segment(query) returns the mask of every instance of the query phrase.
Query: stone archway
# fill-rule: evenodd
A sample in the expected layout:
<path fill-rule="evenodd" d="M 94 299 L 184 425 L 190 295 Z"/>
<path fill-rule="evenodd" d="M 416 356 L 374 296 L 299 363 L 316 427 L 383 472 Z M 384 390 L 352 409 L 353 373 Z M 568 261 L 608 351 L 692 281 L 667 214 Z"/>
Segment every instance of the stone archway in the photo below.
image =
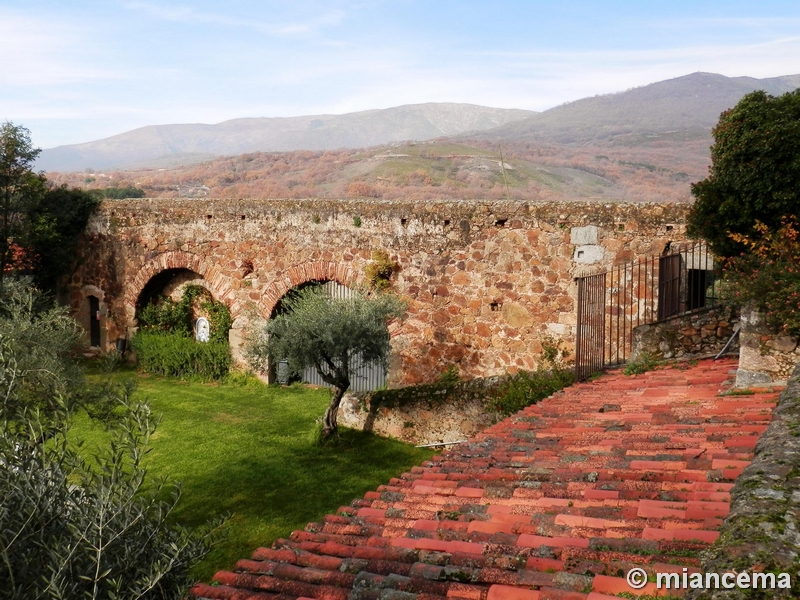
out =
<path fill-rule="evenodd" d="M 218 266 L 191 253 L 179 251 L 164 252 L 146 263 L 135 275 L 125 291 L 124 303 L 128 328 L 135 326 L 137 303 L 147 284 L 161 273 L 172 270 L 183 270 L 197 273 L 202 279 L 214 298 L 226 304 L 230 310 L 232 318 L 236 319 L 241 311 L 241 307 L 236 299 L 230 276 L 223 274 Z"/>
<path fill-rule="evenodd" d="M 340 263 L 321 261 L 305 263 L 291 267 L 278 275 L 275 282 L 266 289 L 258 304 L 258 312 L 265 318 L 269 318 L 280 300 L 292 289 L 307 283 L 315 281 L 335 281 L 347 287 L 355 287 L 362 283 L 362 279 L 359 273 L 353 269 Z"/>

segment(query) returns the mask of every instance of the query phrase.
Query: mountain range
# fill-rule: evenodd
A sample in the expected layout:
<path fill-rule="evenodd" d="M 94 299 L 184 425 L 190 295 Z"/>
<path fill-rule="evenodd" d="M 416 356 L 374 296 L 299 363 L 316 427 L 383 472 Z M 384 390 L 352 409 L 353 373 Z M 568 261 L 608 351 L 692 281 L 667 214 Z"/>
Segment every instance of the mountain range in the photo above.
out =
<path fill-rule="evenodd" d="M 197 163 L 222 155 L 236 155 L 250 152 L 308 150 L 313 151 L 346 148 L 361 148 L 411 140 L 425 140 L 494 128 L 536 113 L 524 110 L 491 108 L 466 104 L 444 103 L 427 103 L 336 115 L 318 115 L 281 118 L 242 118 L 211 125 L 203 124 L 183 124 L 147 126 L 101 140 L 81 144 L 61 146 L 42 151 L 36 167 L 48 171 L 79 171 L 88 168 L 95 169 L 165 167 Z"/>
<path fill-rule="evenodd" d="M 236 119 L 213 125 L 189 124 L 148 126 L 101 140 L 43 150 L 37 162 L 37 168 L 49 171 L 63 171 L 164 168 L 200 163 L 217 157 L 256 152 L 314 151 L 377 146 L 408 141 L 422 141 L 445 137 L 489 143 L 543 143 L 563 145 L 636 146 L 710 139 L 710 130 L 717 121 L 721 112 L 732 107 L 745 93 L 760 89 L 776 96 L 800 87 L 800 74 L 764 79 L 745 77 L 730 78 L 712 73 L 695 73 L 622 92 L 580 99 L 539 113 L 517 109 L 502 109 L 455 103 L 429 103 L 335 115 L 319 115 L 282 118 L 256 118 Z"/>

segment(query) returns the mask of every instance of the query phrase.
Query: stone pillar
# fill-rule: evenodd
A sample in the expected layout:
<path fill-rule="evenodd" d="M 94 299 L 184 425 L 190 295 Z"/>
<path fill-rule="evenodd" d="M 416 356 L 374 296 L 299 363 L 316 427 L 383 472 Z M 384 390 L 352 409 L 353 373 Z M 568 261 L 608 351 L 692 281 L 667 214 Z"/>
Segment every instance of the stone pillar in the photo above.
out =
<path fill-rule="evenodd" d="M 741 388 L 770 385 L 785 385 L 794 367 L 800 360 L 800 348 L 798 348 L 798 338 L 775 333 L 768 328 L 761 313 L 750 310 L 744 310 L 741 317 L 740 350 L 740 357 L 735 386 Z"/>

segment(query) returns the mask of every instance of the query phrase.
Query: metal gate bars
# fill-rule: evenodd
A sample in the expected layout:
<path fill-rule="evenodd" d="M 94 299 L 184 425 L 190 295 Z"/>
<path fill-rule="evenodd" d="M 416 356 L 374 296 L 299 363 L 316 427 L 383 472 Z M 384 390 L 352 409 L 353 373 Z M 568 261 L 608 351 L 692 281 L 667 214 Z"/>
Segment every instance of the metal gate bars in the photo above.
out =
<path fill-rule="evenodd" d="M 716 289 L 717 278 L 714 258 L 704 243 L 695 243 L 688 246 L 671 247 L 665 254 L 614 268 L 606 272 L 576 278 L 578 292 L 575 373 L 579 381 L 606 367 L 626 362 L 632 350 L 633 329 L 638 326 L 663 320 L 717 304 Z"/>

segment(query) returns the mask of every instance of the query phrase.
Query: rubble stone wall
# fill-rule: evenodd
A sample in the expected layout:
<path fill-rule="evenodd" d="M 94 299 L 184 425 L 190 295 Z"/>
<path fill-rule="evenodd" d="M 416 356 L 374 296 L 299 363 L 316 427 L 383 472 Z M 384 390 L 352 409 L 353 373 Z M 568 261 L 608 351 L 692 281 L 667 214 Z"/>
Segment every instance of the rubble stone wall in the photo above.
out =
<path fill-rule="evenodd" d="M 633 329 L 631 360 L 635 361 L 645 354 L 660 360 L 706 356 L 719 353 L 730 339 L 739 321 L 738 311 L 729 307 L 713 307 L 662 321 L 637 327 Z M 737 352 L 739 348 L 738 339 L 734 339 L 726 351 L 732 353 Z"/>
<path fill-rule="evenodd" d="M 338 422 L 342 425 L 419 445 L 461 441 L 470 437 L 496 422 L 501 417 L 485 408 L 485 401 L 496 382 L 495 378 L 480 378 L 449 385 L 434 384 L 414 386 L 366 393 L 347 394 L 343 399 L 339 414 Z"/>
<path fill-rule="evenodd" d="M 463 379 L 536 368 L 544 335 L 555 335 L 573 346 L 576 321 L 576 276 L 593 273 L 640 257 L 660 255 L 667 243 L 685 240 L 686 204 L 638 204 L 586 202 L 525 204 L 506 202 L 458 201 L 399 202 L 374 199 L 243 200 L 141 199 L 105 202 L 90 223 L 69 287 L 71 305 L 82 316 L 89 294 L 101 298 L 100 317 L 105 348 L 111 348 L 117 339 L 130 337 L 136 328 L 136 303 L 145 285 L 168 268 L 195 272 L 217 300 L 227 303 L 235 320 L 230 339 L 235 351 L 253 314 L 268 319 L 276 303 L 290 288 L 311 280 L 335 280 L 352 287 L 365 282 L 364 272 L 374 250 L 385 249 L 398 266 L 392 278 L 394 291 L 409 300 L 409 317 L 394 329 L 389 385 L 396 386 L 432 381 L 451 364 Z"/>

